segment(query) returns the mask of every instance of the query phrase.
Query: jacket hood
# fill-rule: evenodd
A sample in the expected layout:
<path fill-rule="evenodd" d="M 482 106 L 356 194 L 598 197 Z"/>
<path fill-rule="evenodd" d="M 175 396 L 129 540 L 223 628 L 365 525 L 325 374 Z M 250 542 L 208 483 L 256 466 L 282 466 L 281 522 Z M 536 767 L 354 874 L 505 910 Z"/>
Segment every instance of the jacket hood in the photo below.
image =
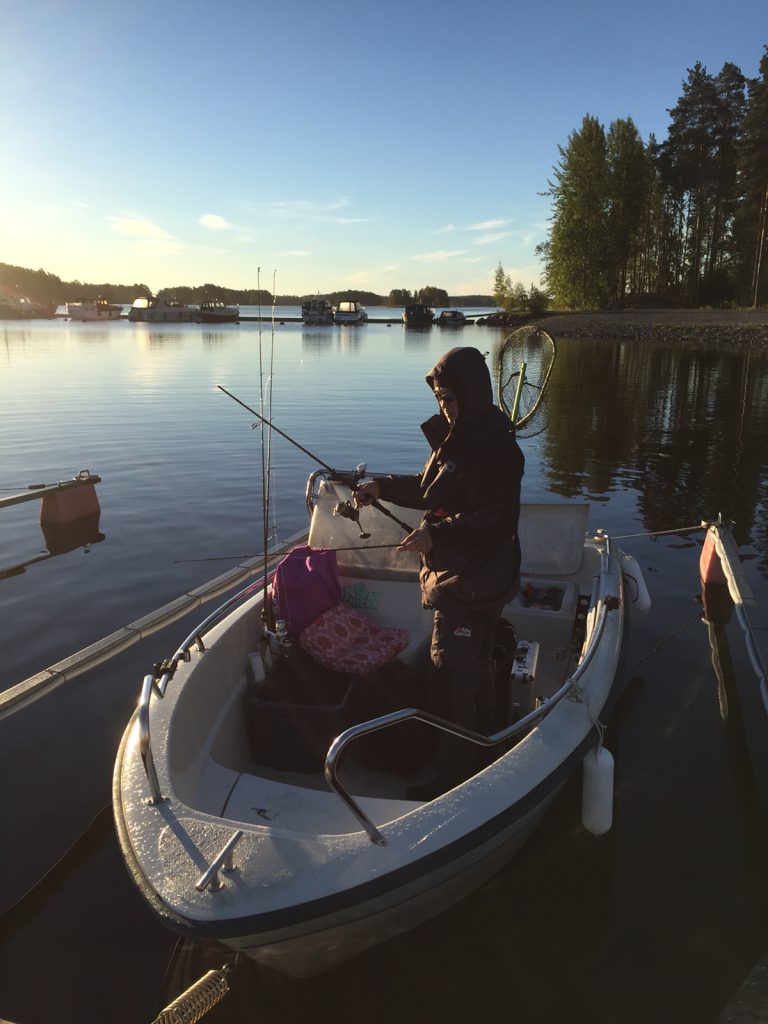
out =
<path fill-rule="evenodd" d="M 465 423 L 478 417 L 494 405 L 492 384 L 489 370 L 483 355 L 478 349 L 471 347 L 456 347 L 445 353 L 426 376 L 426 382 L 432 391 L 436 386 L 448 388 L 454 392 L 458 400 L 460 419 Z"/>

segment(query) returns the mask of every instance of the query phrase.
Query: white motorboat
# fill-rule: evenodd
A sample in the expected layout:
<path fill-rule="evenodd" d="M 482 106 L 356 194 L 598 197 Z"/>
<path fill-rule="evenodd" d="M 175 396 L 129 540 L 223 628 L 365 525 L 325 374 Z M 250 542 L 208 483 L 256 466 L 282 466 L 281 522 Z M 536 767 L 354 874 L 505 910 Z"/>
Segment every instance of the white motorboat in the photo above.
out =
<path fill-rule="evenodd" d="M 123 737 L 114 772 L 114 813 L 124 861 L 146 901 L 168 927 L 187 936 L 216 940 L 290 976 L 312 976 L 420 923 L 466 896 L 502 867 L 528 837 L 569 775 L 596 751 L 602 719 L 613 701 L 629 602 L 645 590 L 640 568 L 601 532 L 586 538 L 587 504 L 524 504 L 519 525 L 524 564 L 521 592 L 504 610 L 518 637 L 515 659 L 499 684 L 498 732 L 487 739 L 412 708 L 410 687 L 428 661 L 432 614 L 421 607 L 416 556 L 393 551 L 403 531 L 372 508 L 360 514 L 377 547 L 366 548 L 353 521 L 336 514 L 350 490 L 328 474 L 318 471 L 308 484 L 309 546 L 336 550 L 343 598 L 374 626 L 407 630 L 407 647 L 386 668 L 409 681 L 401 692 L 376 689 L 377 674 L 330 679 L 327 671 L 286 641 L 279 622 L 264 643 L 263 602 L 271 593 L 265 579 L 247 588 L 206 619 L 155 674 L 146 676 L 138 708 Z M 453 732 L 489 755 L 473 775 L 428 803 L 409 799 L 407 789 L 424 778 L 429 739 Z M 411 518 L 414 512 L 387 506 L 395 514 Z"/>
<path fill-rule="evenodd" d="M 368 319 L 367 311 L 357 301 L 351 300 L 344 300 L 339 302 L 338 306 L 335 310 L 334 315 L 334 322 L 337 324 L 353 324 L 366 323 Z"/>
<path fill-rule="evenodd" d="M 86 299 L 66 303 L 67 314 L 71 319 L 81 321 L 98 321 L 119 319 L 123 314 L 123 308 L 122 304 L 110 303 L 102 298 Z"/>
<path fill-rule="evenodd" d="M 154 322 L 161 323 L 184 322 L 195 322 L 198 318 L 199 310 L 198 306 L 181 303 L 174 300 L 149 295 L 139 297 L 134 300 L 128 315 L 128 319 L 133 322 Z"/>
<path fill-rule="evenodd" d="M 305 325 L 328 325 L 334 323 L 334 310 L 331 304 L 325 299 L 318 297 L 313 297 L 302 302 L 302 320 Z"/>

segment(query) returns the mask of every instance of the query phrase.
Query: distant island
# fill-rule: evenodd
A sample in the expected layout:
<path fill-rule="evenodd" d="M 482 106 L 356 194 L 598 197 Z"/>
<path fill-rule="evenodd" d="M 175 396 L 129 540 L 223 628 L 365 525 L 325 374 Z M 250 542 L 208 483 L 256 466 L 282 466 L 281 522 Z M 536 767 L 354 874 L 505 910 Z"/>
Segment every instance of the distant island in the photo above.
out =
<path fill-rule="evenodd" d="M 154 294 L 147 284 L 138 282 L 129 285 L 61 280 L 58 276 L 42 269 L 36 270 L 0 263 L 0 297 L 24 296 L 36 302 L 61 304 L 87 297 L 100 297 L 115 303 L 130 304 L 139 296 Z M 400 306 L 416 301 L 439 306 L 493 307 L 495 303 L 492 295 L 466 295 L 450 296 L 442 289 L 432 286 L 426 286 L 412 293 L 405 289 L 396 289 L 385 296 L 373 292 L 350 289 L 318 294 L 333 304 L 343 299 L 352 299 L 369 306 Z M 198 286 L 183 285 L 159 289 L 157 295 L 196 305 L 205 300 L 220 299 L 227 303 L 252 306 L 291 305 L 300 306 L 303 301 L 316 295 L 273 295 L 267 288 L 235 289 L 209 283 Z"/>

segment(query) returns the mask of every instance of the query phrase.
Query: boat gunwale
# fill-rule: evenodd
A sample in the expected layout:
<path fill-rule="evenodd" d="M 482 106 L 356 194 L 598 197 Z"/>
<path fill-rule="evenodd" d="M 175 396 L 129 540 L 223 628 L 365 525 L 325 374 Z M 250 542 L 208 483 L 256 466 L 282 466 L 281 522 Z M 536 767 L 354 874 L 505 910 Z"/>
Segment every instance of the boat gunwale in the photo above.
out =
<path fill-rule="evenodd" d="M 444 845 L 379 876 L 361 882 L 348 889 L 335 890 L 317 898 L 254 914 L 208 920 L 186 916 L 163 901 L 161 894 L 153 887 L 137 858 L 131 872 L 145 897 L 156 912 L 182 933 L 217 938 L 240 938 L 281 928 L 306 928 L 314 921 L 321 928 L 320 919 L 347 911 L 356 904 L 384 899 L 442 869 L 457 858 L 464 858 L 473 849 L 485 846 L 538 806 L 545 803 L 587 750 L 594 746 L 597 727 L 593 721 L 580 741 L 546 774 L 517 800 Z M 125 820 L 120 789 L 120 782 L 128 737 L 136 722 L 132 718 L 124 736 L 115 770 L 115 814 L 123 852 L 133 852 L 129 826 Z M 234 604 L 253 594 L 258 585 L 258 580 L 207 617 L 190 636 L 189 643 L 193 643 L 209 622 L 211 626 Z M 611 557 L 608 561 L 609 577 L 616 580 L 620 589 L 617 603 L 626 624 L 620 561 Z M 619 657 L 613 663 L 613 677 L 597 714 L 601 714 L 611 703 L 618 676 Z M 210 816 L 173 797 L 174 801 L 190 812 L 194 820 L 207 820 Z M 430 805 L 420 805 L 406 811 L 406 816 L 416 813 Z M 462 785 L 469 785 L 478 776 L 473 776 Z M 366 914 L 357 914 L 354 919 L 364 918 Z M 621 641 L 623 628 L 616 635 Z M 174 818 L 183 817 L 174 810 Z M 601 579 L 607 573 L 601 568 Z M 254 823 L 247 823 L 252 831 Z M 266 945 L 266 941 L 253 944 Z"/>

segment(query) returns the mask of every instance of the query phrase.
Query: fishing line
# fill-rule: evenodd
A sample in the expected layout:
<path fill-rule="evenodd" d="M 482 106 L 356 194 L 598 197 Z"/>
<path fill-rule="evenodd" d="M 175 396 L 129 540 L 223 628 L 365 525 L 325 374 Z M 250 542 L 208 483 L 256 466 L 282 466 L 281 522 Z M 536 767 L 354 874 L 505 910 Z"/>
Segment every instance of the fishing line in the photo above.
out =
<path fill-rule="evenodd" d="M 353 493 L 357 488 L 357 482 L 352 474 L 345 474 L 339 472 L 306 448 L 251 407 L 221 385 L 216 387 L 252 414 L 326 470 L 336 479 L 348 486 Z M 413 532 L 414 528 L 403 521 L 382 505 L 377 499 L 370 502 L 371 507 L 375 508 L 398 524 L 407 533 Z"/>
<path fill-rule="evenodd" d="M 244 559 L 248 559 L 260 557 L 262 553 L 253 553 L 249 554 L 240 554 L 229 556 L 211 556 L 203 558 L 183 559 L 175 559 L 173 564 L 182 564 L 223 560 Z M 336 552 L 349 551 L 361 551 L 398 548 L 399 544 L 394 543 L 388 544 L 326 548 L 322 549 Z M 288 554 L 294 549 L 290 548 L 282 551 L 274 551 L 269 553 L 270 557 L 275 557 Z"/>

